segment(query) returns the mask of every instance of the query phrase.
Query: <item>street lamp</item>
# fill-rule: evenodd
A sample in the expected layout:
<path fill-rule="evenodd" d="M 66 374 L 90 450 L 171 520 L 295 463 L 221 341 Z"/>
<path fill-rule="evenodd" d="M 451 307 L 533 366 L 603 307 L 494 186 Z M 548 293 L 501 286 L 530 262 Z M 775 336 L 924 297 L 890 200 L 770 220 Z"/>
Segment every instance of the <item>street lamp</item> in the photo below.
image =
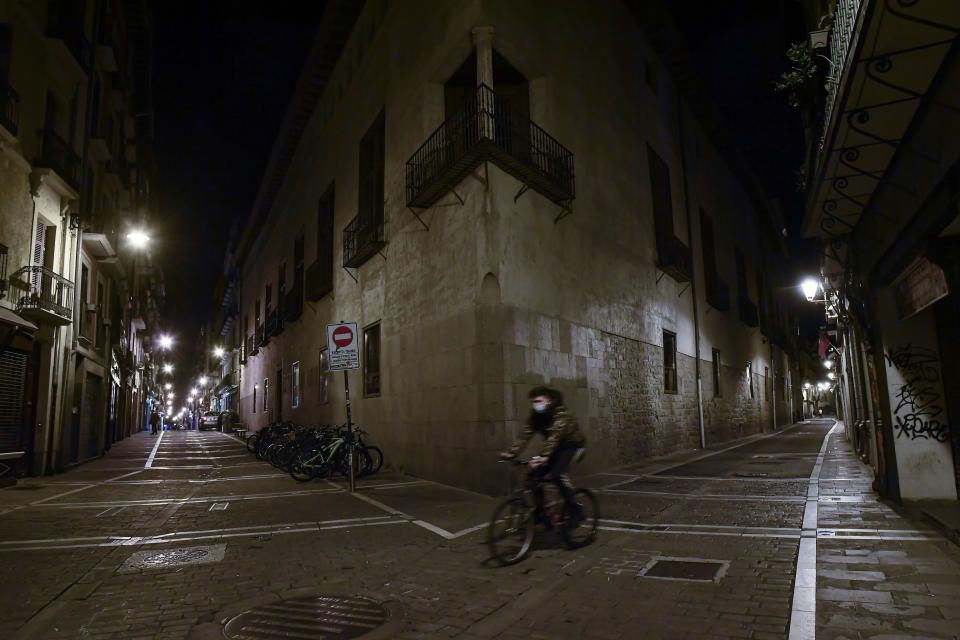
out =
<path fill-rule="evenodd" d="M 136 248 L 141 248 L 146 246 L 149 242 L 150 238 L 146 233 L 141 230 L 133 230 L 127 234 L 126 239 Z"/>
<path fill-rule="evenodd" d="M 199 378 L 198 383 L 201 387 L 206 386 L 208 380 L 207 376 L 204 375 Z"/>
<path fill-rule="evenodd" d="M 163 365 L 163 372 L 167 374 L 172 374 L 174 367 L 171 363 L 167 363 Z"/>
<path fill-rule="evenodd" d="M 215 356 L 219 358 L 222 358 L 225 352 L 223 347 L 219 346 L 216 346 L 213 351 Z"/>
<path fill-rule="evenodd" d="M 830 369 L 834 366 L 834 362 L 830 359 L 823 360 L 823 364 L 826 368 Z"/>
<path fill-rule="evenodd" d="M 159 337 L 159 345 L 162 349 L 167 350 L 171 349 L 173 342 L 173 338 L 169 335 L 165 334 Z"/>
<path fill-rule="evenodd" d="M 190 394 L 191 396 L 195 396 L 198 392 L 198 389 L 195 387 L 191 389 Z"/>
<path fill-rule="evenodd" d="M 804 296 L 807 300 L 813 302 L 820 288 L 820 284 L 818 280 L 812 277 L 804 279 L 800 286 Z"/>
<path fill-rule="evenodd" d="M 832 371 L 831 371 L 827 373 L 827 377 L 831 380 L 833 380 L 836 378 L 836 374 Z"/>
<path fill-rule="evenodd" d="M 812 386 L 813 385 L 809 382 L 804 382 L 803 384 L 803 388 L 808 389 L 810 389 Z"/>

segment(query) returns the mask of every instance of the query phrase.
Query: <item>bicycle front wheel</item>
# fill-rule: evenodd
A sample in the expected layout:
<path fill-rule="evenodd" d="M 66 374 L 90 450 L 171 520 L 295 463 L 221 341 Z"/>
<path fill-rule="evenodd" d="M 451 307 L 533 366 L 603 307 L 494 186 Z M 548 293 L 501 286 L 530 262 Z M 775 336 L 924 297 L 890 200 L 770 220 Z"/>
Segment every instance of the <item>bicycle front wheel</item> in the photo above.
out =
<path fill-rule="evenodd" d="M 564 504 L 563 523 L 558 532 L 569 549 L 579 548 L 591 543 L 595 539 L 598 526 L 598 515 L 596 499 L 590 491 L 585 489 L 579 489 L 574 492 L 574 499 L 573 504 Z"/>
<path fill-rule="evenodd" d="M 530 550 L 534 536 L 535 526 L 533 510 L 520 498 L 515 497 L 507 500 L 497 508 L 487 529 L 487 542 L 492 558 L 502 565 L 508 565 L 520 561 Z"/>

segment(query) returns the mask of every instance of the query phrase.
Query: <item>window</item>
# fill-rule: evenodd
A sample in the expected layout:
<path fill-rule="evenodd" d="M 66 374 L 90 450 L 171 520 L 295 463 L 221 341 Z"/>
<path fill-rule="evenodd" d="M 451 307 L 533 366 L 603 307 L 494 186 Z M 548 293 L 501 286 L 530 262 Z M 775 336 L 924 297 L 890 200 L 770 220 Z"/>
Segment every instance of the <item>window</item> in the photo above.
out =
<path fill-rule="evenodd" d="M 769 379 L 769 367 L 765 365 L 764 370 L 764 400 L 769 402 L 769 390 L 772 385 Z"/>
<path fill-rule="evenodd" d="M 319 356 L 319 388 L 318 397 L 320 405 L 329 403 L 329 386 L 331 375 L 329 368 L 329 353 L 327 347 L 320 349 Z"/>
<path fill-rule="evenodd" d="M 271 312 L 272 300 L 272 283 L 268 283 L 265 288 L 265 315 L 269 316 Z"/>
<path fill-rule="evenodd" d="M 714 231 L 712 220 L 702 208 L 699 208 L 700 222 L 701 247 L 704 271 L 712 275 L 716 275 L 717 271 L 717 264 Z"/>
<path fill-rule="evenodd" d="M 320 199 L 318 207 L 317 260 L 326 265 L 328 262 L 332 269 L 333 251 L 333 229 L 334 223 L 335 189 L 332 184 Z"/>
<path fill-rule="evenodd" d="M 381 387 L 380 372 L 380 324 L 376 323 L 364 329 L 363 336 L 363 364 L 364 396 L 372 396 L 379 395 Z"/>
<path fill-rule="evenodd" d="M 292 363 L 291 370 L 291 406 L 295 408 L 300 405 L 300 362 L 299 361 Z"/>
<path fill-rule="evenodd" d="M 260 301 L 258 298 L 255 302 L 254 323 L 254 329 L 256 330 L 259 326 L 261 324 Z"/>
<path fill-rule="evenodd" d="M 252 409 L 251 413 L 255 414 L 257 411 L 257 385 L 254 383 L 253 390 L 252 405 Z"/>
<path fill-rule="evenodd" d="M 89 338 L 87 317 L 88 313 L 87 309 L 89 292 L 89 270 L 86 264 L 81 264 L 80 309 L 78 328 L 81 336 Z"/>
<path fill-rule="evenodd" d="M 361 140 L 359 152 L 359 192 L 358 196 L 359 210 L 358 214 L 362 227 L 379 225 L 383 223 L 384 205 L 384 141 L 385 135 L 384 114 L 382 110 L 374 122 Z"/>
<path fill-rule="evenodd" d="M 674 394 L 678 392 L 678 385 L 676 361 L 676 335 L 669 331 L 663 330 L 663 356 L 664 378 L 664 392 Z"/>
<path fill-rule="evenodd" d="M 265 377 L 263 385 L 263 389 L 262 412 L 268 412 L 269 384 L 269 379 Z"/>
<path fill-rule="evenodd" d="M 749 389 L 750 397 L 754 399 L 755 395 L 753 381 L 753 375 L 752 362 L 747 361 L 746 366 L 746 372 Z"/>
<path fill-rule="evenodd" d="M 717 349 L 713 349 L 712 352 L 713 357 L 712 366 L 713 377 L 714 397 L 722 397 L 721 378 L 721 370 L 720 351 Z"/>

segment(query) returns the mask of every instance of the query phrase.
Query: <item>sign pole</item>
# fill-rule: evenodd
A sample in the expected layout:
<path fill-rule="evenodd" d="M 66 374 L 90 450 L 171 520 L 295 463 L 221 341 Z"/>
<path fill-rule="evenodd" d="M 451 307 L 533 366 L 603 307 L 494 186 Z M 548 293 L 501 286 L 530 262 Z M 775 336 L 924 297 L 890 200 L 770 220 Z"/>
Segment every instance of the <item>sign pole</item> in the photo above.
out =
<path fill-rule="evenodd" d="M 355 471 L 354 462 L 355 454 L 353 440 L 353 432 L 351 416 L 351 409 L 349 391 L 348 370 L 344 369 L 343 371 L 344 379 L 346 404 L 347 426 L 349 434 L 348 446 L 349 464 L 349 490 L 351 493 L 355 492 Z"/>
<path fill-rule="evenodd" d="M 343 370 L 346 403 L 347 427 L 348 436 L 347 449 L 349 457 L 349 489 L 351 493 L 355 491 L 356 469 L 354 437 L 349 390 L 348 369 L 361 369 L 357 323 L 327 324 L 327 342 L 329 350 L 329 360 L 328 367 L 329 371 Z"/>

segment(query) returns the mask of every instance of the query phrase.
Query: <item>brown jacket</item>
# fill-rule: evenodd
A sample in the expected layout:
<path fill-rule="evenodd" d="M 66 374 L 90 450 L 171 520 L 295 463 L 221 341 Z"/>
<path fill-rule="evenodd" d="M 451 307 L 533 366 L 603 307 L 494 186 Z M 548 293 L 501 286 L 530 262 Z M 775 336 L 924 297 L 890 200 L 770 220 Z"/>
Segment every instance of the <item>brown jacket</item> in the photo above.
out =
<path fill-rule="evenodd" d="M 576 420 L 563 405 L 557 405 L 554 411 L 553 419 L 545 429 L 538 429 L 533 426 L 534 413 L 526 422 L 523 429 L 514 445 L 510 448 L 509 452 L 515 455 L 524 449 L 534 434 L 539 432 L 546 438 L 540 456 L 550 457 L 561 443 L 583 446 L 586 440 Z"/>

